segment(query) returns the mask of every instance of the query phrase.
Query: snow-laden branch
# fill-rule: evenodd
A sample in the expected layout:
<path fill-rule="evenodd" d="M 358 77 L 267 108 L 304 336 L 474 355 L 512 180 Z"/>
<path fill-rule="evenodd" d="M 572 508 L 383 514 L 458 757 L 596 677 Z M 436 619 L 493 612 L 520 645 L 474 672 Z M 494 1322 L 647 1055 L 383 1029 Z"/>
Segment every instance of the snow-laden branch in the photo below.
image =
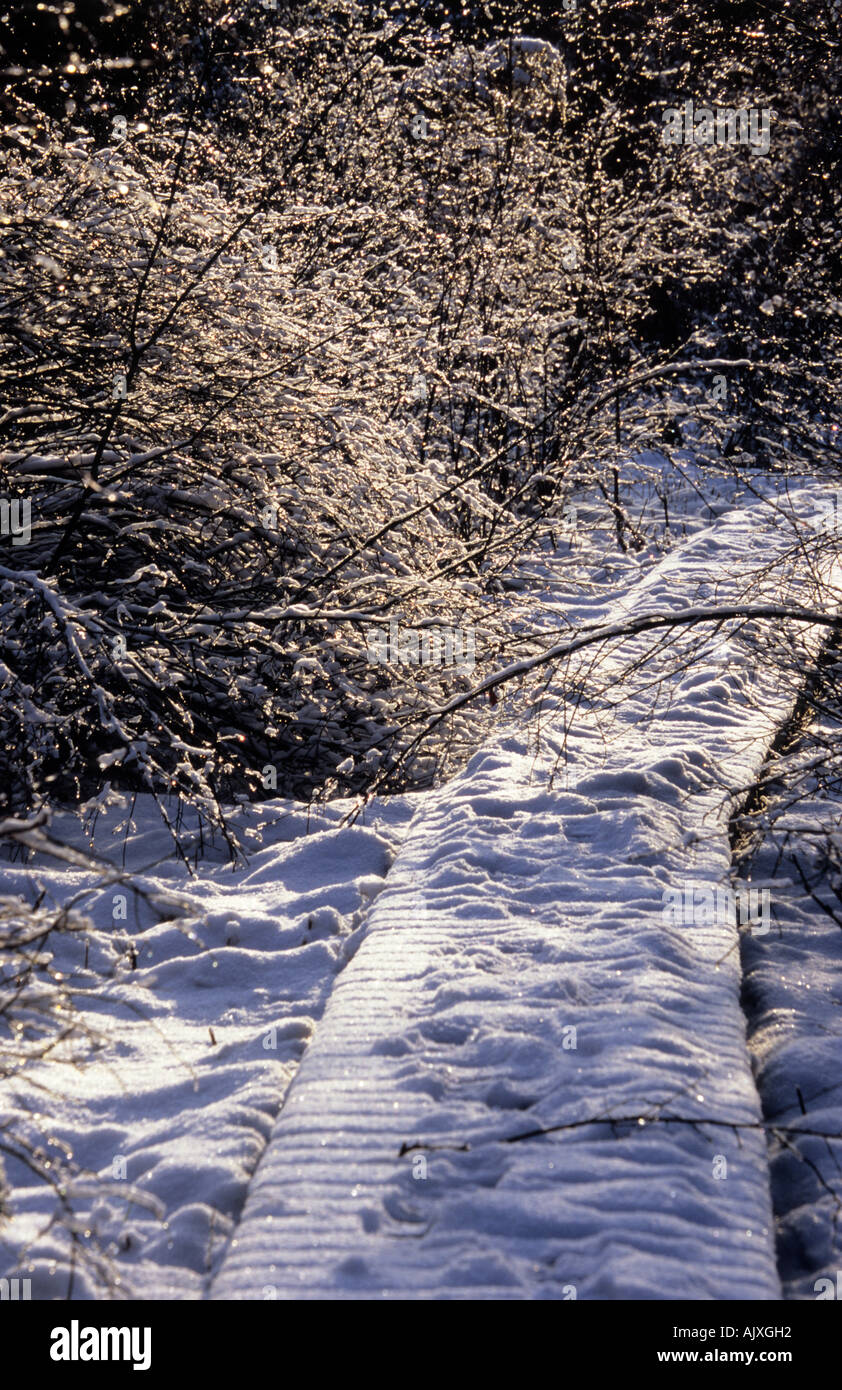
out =
<path fill-rule="evenodd" d="M 433 711 L 401 756 L 401 761 L 409 757 L 443 720 L 497 688 L 530 673 L 540 667 L 557 662 L 586 648 L 612 640 L 629 639 L 651 631 L 689 627 L 704 623 L 719 623 L 734 619 L 789 619 L 810 625 L 814 624 L 832 628 L 842 624 L 842 614 L 835 615 L 816 609 L 807 609 L 785 604 L 731 604 L 716 606 L 696 606 L 678 611 L 648 613 L 613 624 L 594 625 L 583 630 L 576 636 L 555 644 L 541 653 L 515 662 L 490 675 Z M 386 774 L 380 774 L 374 785 L 374 791 L 382 784 Z"/>
<path fill-rule="evenodd" d="M 739 1132 L 761 1132 L 777 1137 L 815 1137 L 842 1142 L 842 1133 L 816 1129 L 806 1126 L 790 1125 L 761 1121 L 735 1121 L 711 1116 L 687 1117 L 668 1115 L 624 1114 L 615 1116 L 605 1115 L 543 1127 L 536 1127 L 516 1134 L 492 1138 L 472 1144 L 468 1142 L 448 1144 L 427 1143 L 422 1141 L 401 1144 L 398 1157 L 417 1151 L 441 1151 L 470 1152 L 493 1143 L 510 1144 L 554 1134 L 601 1125 L 617 1126 L 628 1125 L 637 1130 L 654 1124 L 675 1124 L 693 1127 L 709 1126 Z"/>

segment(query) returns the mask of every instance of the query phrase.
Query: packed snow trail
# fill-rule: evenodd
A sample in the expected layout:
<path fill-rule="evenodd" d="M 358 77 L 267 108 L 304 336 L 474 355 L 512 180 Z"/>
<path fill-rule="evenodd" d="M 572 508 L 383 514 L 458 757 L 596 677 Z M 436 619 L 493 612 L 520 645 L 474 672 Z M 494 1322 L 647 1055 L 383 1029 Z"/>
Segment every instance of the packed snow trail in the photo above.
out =
<path fill-rule="evenodd" d="M 210 1289 L 215 1298 L 397 1297 L 777 1299 L 782 1295 L 774 1253 L 765 1138 L 745 1042 L 736 925 L 727 910 L 701 926 L 668 919 L 665 891 L 728 883 L 730 790 L 749 786 L 796 692 L 762 662 L 742 664 L 727 638 L 717 642 L 718 666 L 660 656 L 621 681 L 621 663 L 652 648 L 642 638 L 604 658 L 607 698 L 570 713 L 571 671 L 544 698 L 539 746 L 531 717 L 491 741 L 451 783 L 425 797 L 370 914 L 360 947 L 339 978 L 250 1187 L 243 1216 Z M 732 512 L 679 546 L 609 609 L 607 618 L 742 599 L 752 575 L 751 601 L 810 602 L 810 564 L 761 506 Z M 744 1130 L 652 1122 L 611 1127 L 608 1117 L 660 1115 L 747 1125 Z M 818 487 L 791 496 L 793 510 L 814 515 L 822 496 Z M 513 1143 L 500 1142 L 531 1130 L 567 1124 L 579 1127 Z M 816 629 L 800 630 L 805 652 L 820 640 Z"/>

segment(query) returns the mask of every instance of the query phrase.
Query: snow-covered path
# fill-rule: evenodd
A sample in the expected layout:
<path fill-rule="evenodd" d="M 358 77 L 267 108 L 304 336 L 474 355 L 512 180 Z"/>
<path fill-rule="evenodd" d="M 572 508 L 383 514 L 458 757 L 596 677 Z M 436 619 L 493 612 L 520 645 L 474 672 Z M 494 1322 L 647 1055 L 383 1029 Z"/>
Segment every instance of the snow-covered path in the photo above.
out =
<path fill-rule="evenodd" d="M 538 748 L 529 716 L 484 747 L 453 782 L 424 798 L 367 921 L 361 945 L 340 976 L 295 1079 L 249 1190 L 243 1216 L 212 1283 L 211 1297 L 778 1298 L 765 1140 L 760 1131 L 663 1122 L 674 1116 L 752 1126 L 762 1117 L 746 1048 L 735 921 L 728 910 L 684 922 L 664 908 L 700 887 L 728 883 L 730 790 L 749 786 L 796 692 L 760 659 L 742 664 L 726 639 L 717 641 L 717 664 L 690 659 L 687 633 L 688 669 L 675 671 L 675 649 L 619 680 L 632 652 L 644 653 L 651 637 L 614 651 L 617 685 L 571 720 L 572 671 L 546 693 Z M 672 551 L 603 615 L 609 617 L 743 599 L 750 574 L 753 600 L 809 602 L 810 565 L 791 547 L 792 531 L 750 508 L 731 512 Z M 808 488 L 788 499 L 795 512 L 816 513 L 822 493 Z M 562 1125 L 575 1128 L 509 1143 L 526 1131 Z M 610 1126 L 612 1116 L 644 1117 L 651 1122 Z M 820 640 L 813 629 L 799 633 L 807 648 Z"/>

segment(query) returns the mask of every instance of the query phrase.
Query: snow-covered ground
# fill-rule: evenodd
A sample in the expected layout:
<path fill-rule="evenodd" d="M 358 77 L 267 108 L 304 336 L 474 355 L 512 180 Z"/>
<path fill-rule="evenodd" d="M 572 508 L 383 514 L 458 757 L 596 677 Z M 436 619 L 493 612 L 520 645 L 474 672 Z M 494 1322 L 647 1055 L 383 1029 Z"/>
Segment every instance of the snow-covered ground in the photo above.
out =
<path fill-rule="evenodd" d="M 97 926 L 87 950 L 67 940 L 54 966 L 71 977 L 103 1042 L 82 1065 L 31 1070 L 3 1087 L 2 1114 L 69 1147 L 82 1170 L 71 1195 L 87 1240 L 108 1252 L 113 1287 L 130 1296 L 243 1298 L 398 1297 L 771 1299 L 781 1297 L 766 1137 L 741 1000 L 740 932 L 750 937 L 750 969 L 774 976 L 780 940 L 761 918 L 738 925 L 729 901 L 729 814 L 758 772 L 822 634 L 818 626 L 790 626 L 783 651 L 767 619 L 741 635 L 706 624 L 584 647 L 501 705 L 501 726 L 453 781 L 425 795 L 380 799 L 349 823 L 350 803 L 334 803 L 317 815 L 281 802 L 239 811 L 254 845 L 247 867 L 232 871 L 221 851 L 204 855 L 190 881 L 145 807 L 127 847 L 146 887 L 191 898 L 187 914 L 157 926 L 130 900 L 128 922 L 114 922 L 114 884 L 87 907 Z M 603 504 L 583 495 L 570 536 L 525 559 L 513 590 L 518 621 L 560 637 L 642 615 L 741 602 L 836 606 L 834 579 L 797 540 L 792 518 L 816 516 L 827 494 L 818 482 L 797 487 L 754 476 L 740 485 L 692 469 L 664 474 L 673 531 L 665 532 L 649 459 L 632 498 L 651 545 L 621 553 Z M 29 1275 L 35 1298 L 67 1296 L 69 1258 L 49 1187 L 7 1159 L 16 1205 L 0 1246 L 0 1273 Z M 831 957 L 798 942 L 798 964 L 834 1007 Z M 92 879 L 83 869 L 39 866 L 39 877 L 57 901 Z M 31 868 L 4 866 L 2 892 L 31 894 Z M 96 847 L 119 843 L 116 809 L 97 824 Z M 832 1226 L 833 1203 L 812 1202 L 802 1221 Z M 842 1130 L 839 1092 L 830 1093 L 820 1125 Z M 74 1294 L 98 1293 L 92 1271 L 76 1270 Z"/>
<path fill-rule="evenodd" d="M 766 1121 L 790 1130 L 805 1128 L 824 1134 L 842 1134 L 842 878 L 839 871 L 839 848 L 842 843 L 842 810 L 838 798 L 816 788 L 814 796 L 800 796 L 797 806 L 788 805 L 785 791 L 772 803 L 772 822 L 749 861 L 752 877 L 769 883 L 773 908 L 771 934 L 761 943 L 748 938 L 743 941 L 744 1005 L 749 1025 L 749 1046 Z M 779 1267 L 787 1298 L 833 1297 L 837 1289 L 837 1273 L 842 1267 L 842 1145 L 811 1135 L 799 1139 L 789 1132 L 770 1148 L 772 1197 L 778 1225 Z M 839 736 L 829 717 L 820 720 L 818 733 Z"/>
<path fill-rule="evenodd" d="M 90 872 L 43 863 L 36 877 L 58 904 L 93 883 L 94 897 L 83 905 L 95 928 L 82 939 L 53 935 L 54 967 L 72 983 L 76 1002 L 99 1037 L 95 1047 L 68 1045 L 63 1054 L 83 1059 L 76 1065 L 48 1062 L 0 1085 L 0 1108 L 6 1132 L 26 1137 L 53 1162 L 65 1156 L 82 1170 L 66 1184 L 82 1241 L 96 1263 L 82 1261 L 70 1282 L 67 1239 L 63 1227 L 49 1225 L 57 1203 L 50 1188 L 14 1159 L 5 1163 L 15 1193 L 13 1217 L 0 1233 L 0 1272 L 31 1278 L 33 1298 L 101 1296 L 103 1286 L 132 1297 L 198 1298 L 234 1227 L 252 1174 L 363 915 L 382 883 L 413 809 L 413 797 L 395 797 L 372 807 L 353 825 L 341 825 L 349 807 L 337 802 L 318 815 L 282 802 L 239 811 L 240 826 L 255 847 L 245 868 L 233 870 L 224 852 L 205 851 L 197 875 L 188 880 L 154 807 L 144 804 L 129 835 L 127 861 L 144 891 L 175 898 L 171 920 L 153 926 L 152 909 L 116 884 L 100 890 Z M 113 808 L 96 826 L 95 849 L 121 866 L 125 814 Z M 34 897 L 31 870 L 5 865 L 2 891 Z M 53 829 L 69 841 L 74 826 L 58 823 Z"/>

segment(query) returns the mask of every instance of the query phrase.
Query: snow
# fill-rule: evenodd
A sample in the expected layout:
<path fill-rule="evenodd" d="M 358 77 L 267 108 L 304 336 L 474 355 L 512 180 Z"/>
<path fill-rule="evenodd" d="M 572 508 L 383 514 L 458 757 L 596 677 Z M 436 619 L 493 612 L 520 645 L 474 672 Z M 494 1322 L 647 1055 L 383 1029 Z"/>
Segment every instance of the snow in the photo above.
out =
<path fill-rule="evenodd" d="M 394 797 L 351 827 L 340 822 L 348 807 L 337 803 L 318 815 L 282 802 L 241 810 L 242 830 L 259 844 L 247 866 L 233 871 L 221 852 L 205 854 L 199 874 L 186 883 L 184 869 L 174 858 L 154 807 L 145 803 L 129 841 L 129 866 L 150 866 L 137 879 L 147 891 L 188 903 L 188 911 L 156 925 L 148 908 L 129 903 L 127 921 L 113 921 L 115 884 L 85 906 L 95 924 L 87 953 L 78 941 L 54 938 L 55 966 L 70 975 L 89 1024 L 102 1037 L 93 1056 L 76 1066 L 31 1068 L 23 1080 L 1 1082 L 3 1117 L 23 1134 L 49 1134 L 48 1153 L 66 1144 L 82 1171 L 67 1186 L 83 1209 L 86 1190 L 96 1194 L 81 1228 L 92 1232 L 88 1242 L 112 1264 L 108 1276 L 113 1294 L 157 1298 L 200 1298 L 215 1258 L 233 1229 L 252 1172 L 366 905 L 382 882 L 412 808 L 412 797 Z M 84 1264 L 70 1285 L 66 1240 L 50 1226 L 51 1193 L 20 1165 L 7 1159 L 7 1174 L 15 1190 L 15 1210 L 0 1247 L 0 1270 L 9 1252 L 20 1251 L 20 1272 L 32 1279 L 32 1298 L 96 1297 L 101 1288 Z M 38 876 L 58 902 L 93 880 L 89 870 L 45 868 Z M 111 814 L 98 822 L 94 848 L 120 864 L 121 840 Z M 6 864 L 3 891 L 32 896 L 29 870 Z M 48 1084 L 49 1104 L 32 1083 Z M 58 824 L 54 829 L 69 835 L 74 826 Z M 99 976 L 106 976 L 106 985 L 94 995 Z"/>
<path fill-rule="evenodd" d="M 746 940 L 743 955 L 745 1008 L 750 1022 L 749 1045 L 759 1094 L 768 1123 L 833 1135 L 842 1131 L 842 1023 L 839 1016 L 842 943 L 838 874 L 827 860 L 827 840 L 832 847 L 840 844 L 839 806 L 817 791 L 812 797 L 802 797 L 795 812 L 779 807 L 771 828 L 749 860 L 753 880 L 769 882 L 774 916 L 768 945 Z M 815 1298 L 821 1287 L 816 1281 L 829 1278 L 835 1289 L 837 1272 L 842 1266 L 842 1233 L 839 1222 L 839 1147 L 813 1135 L 799 1140 L 789 1135 L 770 1151 L 771 1190 L 778 1221 L 778 1258 L 786 1298 Z M 818 733 L 830 733 L 830 719 L 821 719 Z"/>
<path fill-rule="evenodd" d="M 512 593 L 513 619 L 562 641 L 596 628 L 616 634 L 600 648 L 582 645 L 515 695 L 501 695 L 501 725 L 453 780 L 424 794 L 332 803 L 318 812 L 277 800 L 235 812 L 252 852 L 234 869 L 220 846 L 197 847 L 195 874 L 176 858 L 152 806 L 140 800 L 130 827 L 116 803 L 97 820 L 93 847 L 119 867 L 123 848 L 142 888 L 173 903 L 166 921 L 130 894 L 125 921 L 115 908 L 121 884 L 102 885 L 79 864 L 36 861 L 37 879 L 57 903 L 86 888 L 93 933 L 53 939 L 54 959 L 99 1038 L 93 1051 L 68 1045 L 59 1085 L 54 1062 L 1 1082 L 0 1108 L 20 1130 L 73 1152 L 68 1189 L 90 1257 L 73 1274 L 49 1186 L 6 1156 L 16 1202 L 0 1248 L 0 1275 L 31 1277 L 33 1298 L 102 1296 L 170 1298 L 778 1299 L 781 1295 L 763 1114 L 792 1105 L 793 1054 L 808 1053 L 818 1079 L 833 1083 L 838 928 L 825 917 L 785 942 L 783 982 L 777 932 L 743 941 L 767 1015 L 747 1046 L 737 922 L 718 907 L 710 920 L 676 922 L 665 906 L 692 888 L 720 890 L 730 882 L 729 814 L 756 775 L 824 632 L 817 623 L 784 625 L 790 666 L 771 660 L 781 622 L 688 623 L 667 643 L 659 630 L 620 640 L 624 624 L 651 612 L 700 616 L 726 604 L 836 606 L 836 576 L 795 540 L 794 519 L 814 517 L 827 495 L 820 483 L 704 476 L 689 462 L 660 479 L 684 534 L 623 555 L 595 496 L 576 496 L 576 534 L 525 558 Z M 806 1193 L 789 1221 L 797 1239 L 810 1231 L 834 1261 L 830 1216 Z M 32 897 L 33 867 L 3 865 L 1 892 Z M 629 498 L 642 516 L 655 508 L 649 458 Z M 817 1126 L 840 1129 L 839 1090 L 830 1089 Z M 54 827 L 71 843 L 84 843 L 70 821 Z M 782 1010 L 798 1022 L 785 1039 L 777 1027 Z M 794 1272 L 787 1292 L 811 1297 Z M 598 650 L 601 682 L 588 683 Z M 823 997 L 817 1016 L 807 984 Z"/>
<path fill-rule="evenodd" d="M 624 692 L 610 743 L 593 708 L 567 726 L 563 682 L 556 685 L 557 710 L 544 722 L 540 750 L 534 752 L 529 718 L 485 747 L 452 783 L 424 799 L 366 927 L 361 947 L 339 980 L 250 1187 L 242 1221 L 212 1285 L 213 1297 L 779 1298 L 761 1110 L 746 1049 L 735 922 L 726 919 L 677 931 L 664 921 L 665 889 L 728 882 L 730 798 L 720 788 L 749 785 L 795 695 L 772 671 L 694 671 L 678 678 L 665 704 L 646 667 Z M 707 585 L 721 602 L 734 601 L 774 544 L 785 557 L 792 537 L 755 524 L 751 511 L 736 509 L 670 554 L 611 608 L 612 619 L 646 609 L 687 607 Z M 809 592 L 810 566 L 788 557 L 788 597 L 796 602 Z M 771 564 L 765 588 L 781 599 L 782 576 Z M 810 490 L 788 499 L 797 515 L 810 511 Z M 512 1143 L 530 1130 L 556 1131 Z M 676 1115 L 697 1125 L 663 1123 Z"/>

